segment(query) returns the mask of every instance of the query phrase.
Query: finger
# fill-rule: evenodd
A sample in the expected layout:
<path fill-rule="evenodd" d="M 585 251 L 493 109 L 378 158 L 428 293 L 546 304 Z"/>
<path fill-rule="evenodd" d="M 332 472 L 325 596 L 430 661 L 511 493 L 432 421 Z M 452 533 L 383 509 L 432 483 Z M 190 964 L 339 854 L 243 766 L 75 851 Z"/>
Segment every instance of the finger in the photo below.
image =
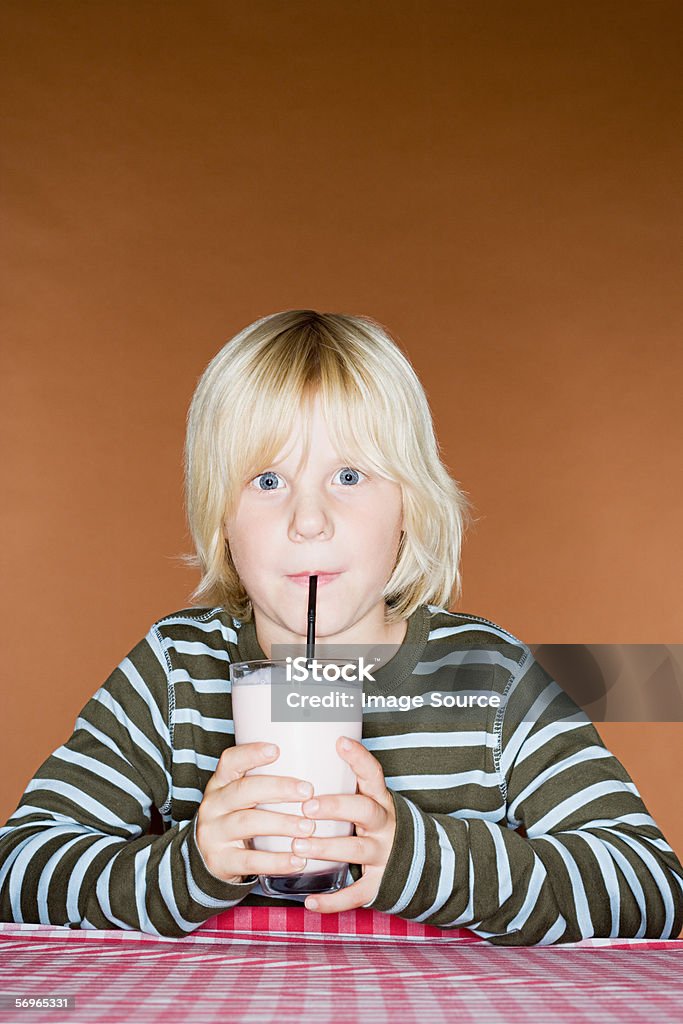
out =
<path fill-rule="evenodd" d="M 280 836 L 288 838 L 307 837 L 313 835 L 316 824 L 313 820 L 296 815 L 285 814 L 274 811 L 259 809 L 243 809 L 220 816 L 216 824 L 220 829 L 221 838 L 227 841 L 238 839 L 249 839 L 255 836 Z"/>
<path fill-rule="evenodd" d="M 258 851 L 247 848 L 237 848 L 230 851 L 231 872 L 218 872 L 217 876 L 237 875 L 245 877 L 252 875 L 284 875 L 301 872 L 305 868 L 306 859 L 292 853 Z"/>
<path fill-rule="evenodd" d="M 359 742 L 343 735 L 337 742 L 337 750 L 341 757 L 350 765 L 357 777 L 359 792 L 374 798 L 382 802 L 388 795 L 386 784 L 382 767 L 378 760 Z"/>
<path fill-rule="evenodd" d="M 311 859 L 368 865 L 375 865 L 379 866 L 383 864 L 381 847 L 373 837 L 313 837 L 306 838 L 294 838 L 292 842 L 292 849 L 295 854 Z"/>
<path fill-rule="evenodd" d="M 304 800 L 312 795 L 313 787 L 309 782 L 295 778 L 263 775 L 250 775 L 241 777 L 219 791 L 219 795 L 222 811 L 231 811 L 263 804 L 289 803 L 296 806 L 297 810 Z"/>
<path fill-rule="evenodd" d="M 377 881 L 367 872 L 359 880 L 335 893 L 310 896 L 306 898 L 304 905 L 306 909 L 322 913 L 340 912 L 362 907 L 376 896 Z"/>
<path fill-rule="evenodd" d="M 242 777 L 249 769 L 273 762 L 279 757 L 279 749 L 275 744 L 255 743 L 235 745 L 225 748 L 220 756 L 214 773 L 207 784 L 205 791 L 209 793 Z"/>
<path fill-rule="evenodd" d="M 386 811 L 374 798 L 357 794 L 352 795 L 334 794 L 317 796 L 302 803 L 302 813 L 308 817 L 320 820 L 336 820 L 350 822 L 367 831 L 377 831 L 383 826 L 386 820 Z"/>

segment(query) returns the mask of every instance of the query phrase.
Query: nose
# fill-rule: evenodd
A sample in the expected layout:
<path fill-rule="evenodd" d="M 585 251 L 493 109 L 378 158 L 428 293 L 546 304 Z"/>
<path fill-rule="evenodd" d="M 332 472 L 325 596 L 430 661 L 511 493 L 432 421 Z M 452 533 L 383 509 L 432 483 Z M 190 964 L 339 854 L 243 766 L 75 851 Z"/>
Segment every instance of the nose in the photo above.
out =
<path fill-rule="evenodd" d="M 295 501 L 289 526 L 288 535 L 290 540 L 297 542 L 308 540 L 330 539 L 334 533 L 332 518 L 323 496 L 319 493 L 314 491 L 308 491 L 298 495 Z"/>

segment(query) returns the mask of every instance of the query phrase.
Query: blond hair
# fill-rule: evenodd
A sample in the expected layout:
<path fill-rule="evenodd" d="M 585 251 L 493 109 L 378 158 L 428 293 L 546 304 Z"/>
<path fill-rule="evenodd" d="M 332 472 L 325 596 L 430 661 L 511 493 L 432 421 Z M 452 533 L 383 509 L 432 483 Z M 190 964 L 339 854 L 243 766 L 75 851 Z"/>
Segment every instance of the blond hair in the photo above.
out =
<path fill-rule="evenodd" d="M 202 578 L 189 600 L 200 605 L 222 605 L 233 617 L 246 622 L 252 615 L 251 603 L 235 568 L 222 525 L 235 509 L 244 484 L 265 468 L 289 439 L 295 415 L 315 394 L 320 396 L 323 414 L 338 453 L 351 464 L 358 458 L 378 474 L 400 484 L 403 500 L 404 528 L 393 572 L 384 589 L 388 624 L 406 618 L 423 602 L 445 607 L 461 595 L 460 555 L 464 533 L 471 516 L 471 503 L 442 463 L 424 390 L 408 359 L 380 325 L 366 317 L 309 310 L 289 310 L 263 317 L 241 331 L 218 352 L 201 376 L 188 411 L 185 451 L 185 494 L 187 519 L 197 555 L 184 556 L 185 563 L 201 568 Z"/>

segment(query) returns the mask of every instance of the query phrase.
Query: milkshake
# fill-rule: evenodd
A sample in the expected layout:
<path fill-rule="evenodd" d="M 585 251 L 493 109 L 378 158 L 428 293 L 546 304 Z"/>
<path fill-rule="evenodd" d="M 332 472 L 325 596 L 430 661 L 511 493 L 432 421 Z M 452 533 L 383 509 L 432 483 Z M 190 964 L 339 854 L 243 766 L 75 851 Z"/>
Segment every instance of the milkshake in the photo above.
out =
<path fill-rule="evenodd" d="M 294 777 L 311 783 L 315 796 L 329 794 L 355 794 L 358 781 L 352 769 L 336 752 L 337 739 L 345 735 L 360 741 L 362 734 L 362 701 L 359 697 L 354 708 L 343 712 L 344 718 L 336 711 L 325 712 L 324 720 L 303 708 L 288 713 L 289 717 L 298 720 L 273 721 L 272 709 L 278 702 L 283 707 L 282 695 L 295 691 L 296 700 L 301 701 L 301 688 L 287 683 L 285 662 L 280 661 L 255 661 L 231 664 L 230 668 L 233 714 L 236 744 L 257 742 L 277 744 L 280 752 L 276 761 L 249 770 L 248 775 L 260 774 Z M 278 876 L 258 876 L 263 892 L 280 895 L 332 892 L 343 886 L 349 865 L 338 862 L 308 858 L 303 873 Z M 291 853 L 292 838 L 285 836 L 255 836 L 249 841 L 254 850 Z M 314 837 L 351 836 L 354 826 L 349 822 L 315 819 Z M 302 816 L 301 803 L 280 802 L 258 805 L 261 809 Z M 330 693 L 330 686 L 318 686 L 320 693 Z M 309 685 L 305 692 L 314 692 L 314 687 Z"/>

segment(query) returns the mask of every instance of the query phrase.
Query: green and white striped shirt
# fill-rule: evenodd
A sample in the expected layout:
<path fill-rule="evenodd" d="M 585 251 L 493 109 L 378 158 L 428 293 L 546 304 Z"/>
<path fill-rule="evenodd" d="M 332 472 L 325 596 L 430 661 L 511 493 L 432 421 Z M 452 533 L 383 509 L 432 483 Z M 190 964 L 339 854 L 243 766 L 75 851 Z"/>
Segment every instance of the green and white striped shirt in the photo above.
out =
<path fill-rule="evenodd" d="M 445 928 L 466 927 L 498 945 L 549 944 L 595 936 L 677 937 L 683 924 L 683 868 L 646 808 L 624 767 L 605 747 L 593 725 L 534 658 L 530 648 L 489 620 L 423 605 L 410 617 L 403 645 L 364 688 L 367 695 L 424 697 L 422 708 L 367 707 L 364 713 L 363 744 L 381 763 L 397 812 L 396 837 L 372 909 Z M 180 937 L 231 905 L 276 903 L 252 879 L 229 885 L 209 872 L 195 842 L 196 811 L 223 749 L 234 741 L 228 664 L 263 657 L 252 622 L 240 623 L 220 607 L 183 609 L 156 622 L 82 709 L 70 738 L 42 763 L 0 835 L 0 911 L 2 919 L 96 929 L 115 927 Z M 498 694 L 499 707 L 434 707 L 431 694 Z M 148 834 L 153 806 L 166 827 L 162 835 Z M 360 867 L 352 864 L 348 880 L 360 877 Z"/>

